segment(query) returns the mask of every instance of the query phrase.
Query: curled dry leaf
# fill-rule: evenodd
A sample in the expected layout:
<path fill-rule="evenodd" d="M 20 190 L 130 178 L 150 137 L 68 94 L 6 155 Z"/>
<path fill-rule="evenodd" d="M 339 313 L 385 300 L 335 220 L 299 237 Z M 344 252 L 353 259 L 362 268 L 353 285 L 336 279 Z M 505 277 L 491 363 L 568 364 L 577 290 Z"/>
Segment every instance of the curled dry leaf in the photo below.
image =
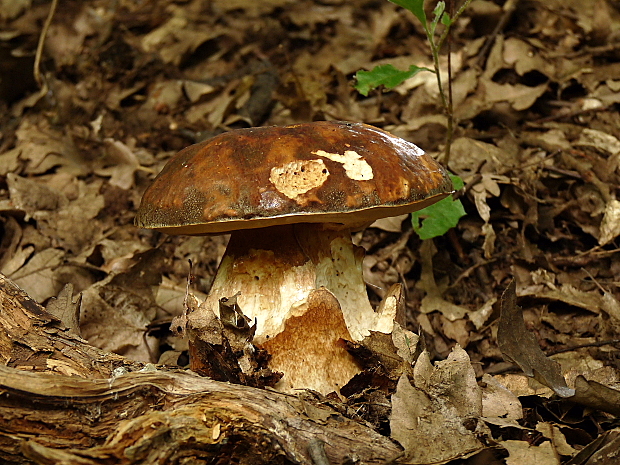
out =
<path fill-rule="evenodd" d="M 189 54 L 194 51 L 203 43 L 218 36 L 221 32 L 218 28 L 212 27 L 204 29 L 194 28 L 191 21 L 188 20 L 186 11 L 182 9 L 177 9 L 169 20 L 158 28 L 153 30 L 142 38 L 141 43 L 143 49 L 147 52 L 155 52 L 159 54 L 164 62 L 178 64 Z"/>
<path fill-rule="evenodd" d="M 510 166 L 514 166 L 516 162 L 514 157 L 508 152 L 494 145 L 470 138 L 466 137 L 460 137 L 454 140 L 451 150 L 452 155 L 451 157 L 450 168 L 457 173 L 475 173 L 479 171 L 487 177 L 487 181 L 483 180 L 484 187 L 490 194 L 495 196 L 499 195 L 499 188 L 494 188 L 492 183 L 496 181 L 508 183 L 510 179 L 499 174 L 505 172 Z"/>
<path fill-rule="evenodd" d="M 620 201 L 612 199 L 606 204 L 604 215 L 600 227 L 599 244 L 602 246 L 607 244 L 620 235 Z"/>
<path fill-rule="evenodd" d="M 71 137 L 56 129 L 52 128 L 50 124 L 46 119 L 28 118 L 24 117 L 15 133 L 17 140 L 15 148 L 2 155 L 10 161 L 13 157 L 13 153 L 17 153 L 20 163 L 26 163 L 25 174 L 40 174 L 48 172 L 55 167 L 61 167 L 66 171 L 76 175 L 86 175 L 89 171 L 88 166 L 81 157 Z M 4 166 L 0 166 L 0 172 L 4 172 Z"/>
<path fill-rule="evenodd" d="M 37 212 L 44 211 L 54 211 L 65 206 L 68 202 L 66 197 L 59 192 L 45 185 L 30 179 L 25 178 L 9 172 L 6 179 L 9 190 L 11 201 L 15 209 L 25 212 L 25 220 L 33 217 Z"/>
<path fill-rule="evenodd" d="M 554 448 L 559 455 L 568 456 L 572 456 L 577 451 L 568 444 L 566 437 L 562 432 L 558 426 L 548 422 L 541 422 L 536 426 L 536 430 L 543 434 L 547 438 L 550 440 Z"/>
<path fill-rule="evenodd" d="M 107 138 L 103 140 L 107 149 L 106 166 L 97 170 L 96 173 L 102 176 L 110 176 L 110 184 L 125 190 L 130 189 L 134 183 L 134 174 L 140 167 L 139 161 L 132 149 L 132 148 L 120 141 L 111 138 Z"/>
<path fill-rule="evenodd" d="M 575 144 L 582 146 L 589 146 L 608 153 L 612 155 L 616 155 L 620 153 L 620 140 L 610 134 L 597 130 L 589 128 L 584 128 Z"/>
<path fill-rule="evenodd" d="M 574 400 L 580 404 L 584 405 L 616 415 L 620 415 L 620 391 L 609 387 L 595 381 L 590 381 L 582 376 L 578 376 L 575 380 L 575 393 Z"/>
<path fill-rule="evenodd" d="M 219 304 L 221 314 L 219 318 L 213 311 L 202 312 L 200 318 L 194 318 L 188 321 L 185 313 L 175 318 L 172 323 L 173 328 L 178 327 L 176 331 L 181 336 L 187 327 L 190 340 L 190 368 L 200 374 L 216 380 L 258 387 L 273 386 L 282 378 L 282 374 L 265 367 L 269 358 L 266 351 L 254 345 L 253 341 L 255 329 L 248 317 L 243 314 L 237 303 L 237 295 L 220 299 Z M 185 303 L 188 314 L 196 313 L 200 305 L 192 294 L 188 294 Z M 201 331 L 194 331 L 197 326 Z"/>
<path fill-rule="evenodd" d="M 575 390 L 568 387 L 562 374 L 560 364 L 546 357 L 540 348 L 536 339 L 532 333 L 527 330 L 523 318 L 521 308 L 516 305 L 516 281 L 513 279 L 503 294 L 501 301 L 501 311 L 497 337 L 499 347 L 505 359 L 518 365 L 528 377 L 533 377 L 538 381 L 554 390 L 555 393 L 562 397 L 570 397 L 575 394 Z"/>
<path fill-rule="evenodd" d="M 464 427 L 462 419 L 452 415 L 444 416 L 439 409 L 423 391 L 412 386 L 404 375 L 399 381 L 396 392 L 392 397 L 392 412 L 390 418 L 390 425 L 393 438 L 399 442 L 405 449 L 406 457 L 406 463 L 416 464 L 443 463 L 453 459 L 465 457 L 481 449 L 482 445 L 478 442 L 473 433 Z"/>
<path fill-rule="evenodd" d="M 371 331 L 371 334 L 358 343 L 347 341 L 347 350 L 352 354 L 363 369 L 362 372 L 353 377 L 341 391 L 340 393 L 351 400 L 353 395 L 357 394 L 367 402 L 377 401 L 377 405 L 367 405 L 371 411 L 383 411 L 384 415 L 380 413 L 381 418 L 386 418 L 390 410 L 385 408 L 387 401 L 378 401 L 394 390 L 399 379 L 404 375 L 409 376 L 413 374 L 413 365 L 422 350 L 419 336 L 403 327 L 395 320 L 391 334 Z"/>
<path fill-rule="evenodd" d="M 537 270 L 532 272 L 520 267 L 516 266 L 513 268 L 519 277 L 520 286 L 518 292 L 519 297 L 523 297 L 528 296 L 553 302 L 561 302 L 564 304 L 584 309 L 595 314 L 599 314 L 601 309 L 604 308 L 603 299 L 599 293 L 595 292 L 581 290 L 575 287 L 574 283 L 562 283 L 555 274 L 544 270 Z"/>
<path fill-rule="evenodd" d="M 58 273 L 58 268 L 62 262 L 63 252 L 55 248 L 48 248 L 36 253 L 20 268 L 9 276 L 14 282 L 28 291 L 32 298 L 38 302 L 42 302 L 49 298 L 58 294 L 63 286 Z"/>
<path fill-rule="evenodd" d="M 573 458 L 570 462 L 570 465 L 577 464 L 591 464 L 614 465 L 615 458 L 617 458 L 617 452 L 620 448 L 620 430 L 617 428 L 602 434 L 590 443 L 577 454 Z"/>
<path fill-rule="evenodd" d="M 103 197 L 99 192 L 102 184 L 97 181 L 87 184 L 83 181 L 78 181 L 71 176 L 59 176 L 50 180 L 49 185 L 30 179 L 9 173 L 7 179 L 12 206 L 17 210 L 24 212 L 26 219 L 32 218 L 37 221 L 38 230 L 58 243 L 60 247 L 73 252 L 77 254 L 90 244 L 101 231 L 102 227 L 96 217 L 105 205 Z M 63 187 L 72 192 L 71 199 L 63 191 Z"/>

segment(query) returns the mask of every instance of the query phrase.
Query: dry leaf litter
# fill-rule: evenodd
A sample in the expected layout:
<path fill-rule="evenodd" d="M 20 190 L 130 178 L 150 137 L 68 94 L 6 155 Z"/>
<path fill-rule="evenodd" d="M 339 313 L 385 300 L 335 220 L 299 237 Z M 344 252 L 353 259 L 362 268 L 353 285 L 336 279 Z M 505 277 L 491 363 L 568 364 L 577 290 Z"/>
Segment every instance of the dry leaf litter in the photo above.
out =
<path fill-rule="evenodd" d="M 394 283 L 403 283 L 406 300 L 405 319 L 388 338 L 379 333 L 349 347 L 365 367 L 337 397 L 320 398 L 306 392 L 309 418 L 323 413 L 322 404 L 367 423 L 403 446 L 402 463 L 541 464 L 618 464 L 620 399 L 620 262 L 618 258 L 620 162 L 620 6 L 615 1 L 522 1 L 502 31 L 492 34 L 504 11 L 500 2 L 475 0 L 455 27 L 452 41 L 453 99 L 458 126 L 448 167 L 466 181 L 461 197 L 468 213 L 454 230 L 438 239 L 419 241 L 407 218 L 379 222 L 355 237 L 367 251 L 363 272 L 372 301 L 378 304 Z M 433 64 L 421 30 L 409 13 L 386 1 L 199 0 L 146 2 L 70 2 L 56 12 L 45 43 L 41 68 L 49 91 L 41 96 L 32 77 L 34 51 L 50 4 L 27 0 L 2 3 L 0 47 L 0 271 L 93 345 L 141 361 L 186 366 L 188 344 L 168 327 L 184 310 L 190 261 L 192 298 L 203 300 L 226 244 L 223 237 L 166 237 L 131 225 L 142 193 L 170 156 L 183 147 L 232 128 L 327 119 L 359 121 L 379 126 L 436 154 L 441 153 L 447 128 L 433 74 L 421 73 L 391 91 L 378 90 L 363 98 L 352 87 L 354 71 L 388 63 L 403 68 Z M 525 360 L 514 352 L 524 344 L 537 354 Z M 443 53 L 440 63 L 445 74 L 448 58 Z M 515 320 L 501 320 L 504 310 Z"/>

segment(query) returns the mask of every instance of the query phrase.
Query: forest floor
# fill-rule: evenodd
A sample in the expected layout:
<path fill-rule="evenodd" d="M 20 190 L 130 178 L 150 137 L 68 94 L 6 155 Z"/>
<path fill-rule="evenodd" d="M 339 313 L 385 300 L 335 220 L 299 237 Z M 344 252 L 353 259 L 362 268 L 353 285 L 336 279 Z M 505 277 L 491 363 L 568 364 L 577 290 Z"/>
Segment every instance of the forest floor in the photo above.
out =
<path fill-rule="evenodd" d="M 18 0 L 0 5 L 0 271 L 45 307 L 62 296 L 81 297 L 79 332 L 91 345 L 138 361 L 186 366 L 188 344 L 168 331 L 169 322 L 183 311 L 191 259 L 194 296 L 204 299 L 226 246 L 226 236 L 201 237 L 167 236 L 132 225 L 143 192 L 174 152 L 230 129 L 323 120 L 344 120 L 371 124 L 413 142 L 437 158 L 445 146 L 446 124 L 434 73 L 422 72 L 391 90 L 377 89 L 362 97 L 353 87 L 355 72 L 383 64 L 433 67 L 424 31 L 411 13 L 385 0 L 174 0 L 148 1 L 60 0 L 45 40 L 40 66 L 42 91 L 33 76 L 34 55 L 51 2 Z M 620 200 L 620 4 L 613 0 L 508 0 L 516 9 L 508 17 L 501 1 L 474 0 L 453 28 L 451 51 L 455 136 L 447 168 L 465 181 L 459 196 L 467 213 L 445 236 L 421 241 L 407 218 L 376 224 L 354 237 L 367 251 L 363 272 L 372 302 L 378 303 L 393 283 L 405 285 L 407 329 L 423 336 L 431 362 L 469 358 L 481 391 L 487 439 L 474 445 L 454 442 L 448 454 L 433 462 L 535 464 L 620 463 L 620 458 L 601 452 L 609 442 L 618 450 L 619 393 L 602 393 L 601 408 L 585 407 L 557 396 L 503 359 L 497 340 L 501 296 L 513 278 L 526 325 L 545 354 L 558 361 L 570 388 L 578 377 L 620 389 Z M 391 407 L 402 412 L 374 411 L 364 419 L 409 450 L 417 446 L 395 431 L 413 414 L 404 394 L 414 387 L 400 383 Z M 437 416 L 433 441 L 446 441 L 438 430 L 447 428 Z M 390 400 L 397 382 L 384 388 L 384 399 Z M 439 63 L 445 71 L 448 57 L 443 52 Z M 355 402 L 371 402 L 357 391 Z M 503 402 L 494 395 L 507 388 Z"/>

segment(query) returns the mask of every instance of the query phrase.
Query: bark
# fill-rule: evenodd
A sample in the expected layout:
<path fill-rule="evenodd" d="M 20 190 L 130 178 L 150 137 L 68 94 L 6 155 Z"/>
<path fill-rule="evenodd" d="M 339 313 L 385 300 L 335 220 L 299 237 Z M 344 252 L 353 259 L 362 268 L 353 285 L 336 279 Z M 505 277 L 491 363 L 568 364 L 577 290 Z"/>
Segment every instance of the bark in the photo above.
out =
<path fill-rule="evenodd" d="M 380 463 L 398 456 L 399 447 L 367 426 L 344 417 L 327 406 L 310 402 L 302 397 L 215 381 L 191 373 L 164 367 L 139 364 L 95 348 L 60 326 L 58 321 L 7 279 L 0 275 L 0 355 L 5 366 L 0 366 L 0 463 L 77 464 L 125 464 L 224 463 L 235 462 L 243 464 L 279 463 L 311 464 L 322 448 L 332 464 L 349 463 Z"/>

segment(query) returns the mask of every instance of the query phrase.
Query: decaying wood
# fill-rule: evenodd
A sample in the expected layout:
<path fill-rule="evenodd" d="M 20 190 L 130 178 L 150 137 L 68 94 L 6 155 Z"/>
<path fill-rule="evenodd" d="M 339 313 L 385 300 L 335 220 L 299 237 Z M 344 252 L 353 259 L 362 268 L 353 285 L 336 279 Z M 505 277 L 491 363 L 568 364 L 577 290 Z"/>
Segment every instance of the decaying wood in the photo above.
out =
<path fill-rule="evenodd" d="M 0 276 L 0 354 L 6 366 L 0 366 L 0 459 L 4 463 L 76 464 L 193 463 L 226 463 L 233 457 L 240 463 L 313 463 L 308 447 L 321 442 L 331 463 L 381 463 L 398 455 L 400 449 L 390 441 L 364 425 L 345 418 L 329 408 L 312 406 L 296 396 L 214 381 L 188 372 L 138 364 L 99 350 L 61 328 L 55 320 L 10 281 Z"/>
<path fill-rule="evenodd" d="M 78 376 L 86 378 L 109 378 L 115 369 L 123 367 L 130 369 L 139 369 L 143 366 L 117 355 L 105 352 L 90 345 L 67 329 L 63 327 L 58 319 L 46 311 L 22 290 L 0 273 L 0 359 L 2 364 L 15 368 L 40 372 L 52 372 L 72 376 Z"/>

